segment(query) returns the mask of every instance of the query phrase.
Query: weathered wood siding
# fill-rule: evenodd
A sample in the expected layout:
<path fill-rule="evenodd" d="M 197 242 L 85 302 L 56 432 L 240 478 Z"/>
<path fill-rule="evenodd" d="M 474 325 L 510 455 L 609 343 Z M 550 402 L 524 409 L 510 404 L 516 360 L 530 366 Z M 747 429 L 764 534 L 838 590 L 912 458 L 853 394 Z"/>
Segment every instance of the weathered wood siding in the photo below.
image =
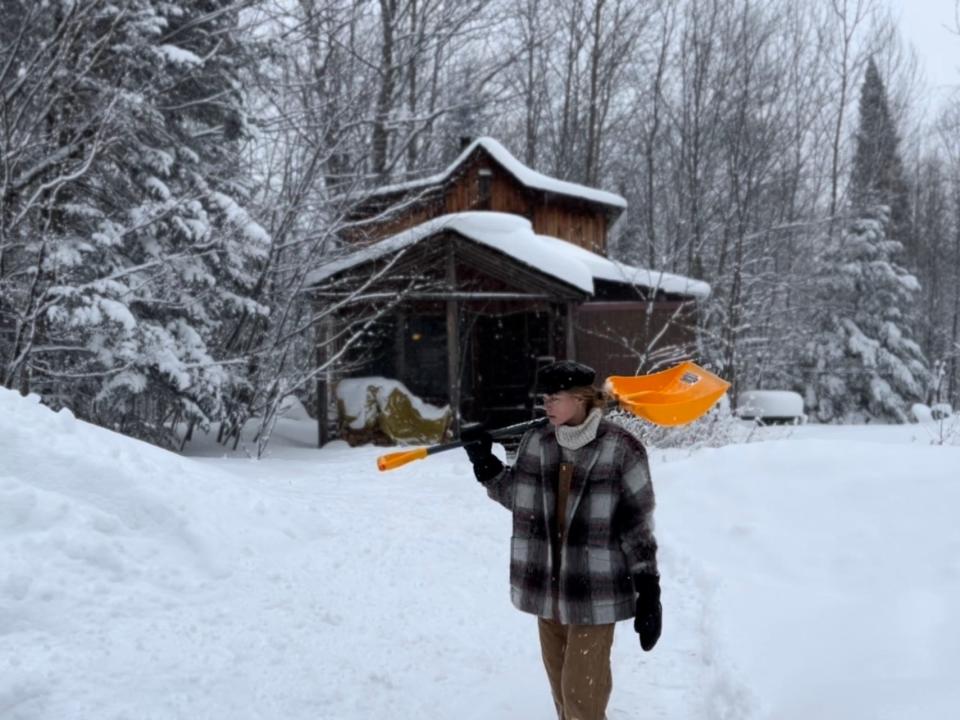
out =
<path fill-rule="evenodd" d="M 445 213 L 444 201 L 438 190 L 434 189 L 429 196 L 421 200 L 390 210 L 391 206 L 403 203 L 404 199 L 397 196 L 386 198 L 377 198 L 377 202 L 370 201 L 361 208 L 357 209 L 349 219 L 354 222 L 375 217 L 380 214 L 384 214 L 384 219 L 357 226 L 343 233 L 343 237 L 347 242 L 366 243 L 374 242 L 399 233 Z"/>
<path fill-rule="evenodd" d="M 607 216 L 603 210 L 568 198 L 526 188 L 482 149 L 478 148 L 446 185 L 432 190 L 428 196 L 397 209 L 390 218 L 348 233 L 348 240 L 370 242 L 391 236 L 441 215 L 469 211 L 493 211 L 514 214 L 529 219 L 536 233 L 560 238 L 597 253 L 606 254 Z M 355 210 L 352 219 L 370 218 L 428 191 L 424 188 L 411 192 L 406 198 L 400 194 L 374 198 Z"/>
<path fill-rule="evenodd" d="M 462 172 L 448 185 L 445 195 L 445 213 L 453 213 L 467 211 L 486 210 L 513 214 L 529 218 L 532 210 L 530 200 L 523 186 L 482 150 L 478 150 L 462 167 Z M 489 181 L 489 190 L 484 192 L 482 177 L 483 172 L 488 173 Z"/>
<path fill-rule="evenodd" d="M 590 303 L 582 304 L 576 311 L 576 359 L 595 368 L 598 379 L 616 375 L 632 375 L 637 373 L 641 356 L 648 345 L 669 322 L 669 327 L 656 342 L 655 351 L 670 347 L 675 348 L 677 357 L 688 356 L 694 350 L 695 338 L 692 320 L 696 307 L 691 303 L 681 316 L 675 317 L 679 303 L 667 302 L 656 302 L 648 324 L 646 314 L 647 304 L 642 302 Z M 650 367 L 640 367 L 639 372 L 650 372 Z"/>
<path fill-rule="evenodd" d="M 547 235 L 560 238 L 591 251 L 602 255 L 606 255 L 606 240 L 607 224 L 605 214 L 579 207 L 575 203 L 559 202 L 555 196 L 534 205 L 533 228 L 538 234 Z"/>

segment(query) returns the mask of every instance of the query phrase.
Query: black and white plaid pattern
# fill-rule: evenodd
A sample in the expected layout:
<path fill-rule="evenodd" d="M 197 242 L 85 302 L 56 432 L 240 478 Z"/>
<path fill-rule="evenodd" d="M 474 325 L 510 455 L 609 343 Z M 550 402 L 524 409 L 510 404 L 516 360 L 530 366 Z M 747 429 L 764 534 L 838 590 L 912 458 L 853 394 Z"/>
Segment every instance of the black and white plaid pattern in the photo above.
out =
<path fill-rule="evenodd" d="M 521 440 L 515 464 L 485 484 L 489 495 L 513 512 L 510 579 L 512 600 L 517 609 L 566 624 L 606 624 L 634 616 L 635 597 L 631 575 L 657 572 L 656 543 L 653 533 L 654 496 L 645 449 L 639 440 L 621 428 L 605 420 L 600 423 L 596 439 L 577 451 L 567 508 L 565 539 L 560 549 L 559 573 L 553 568 L 553 548 L 557 535 L 555 524 L 556 486 L 562 454 L 551 425 L 529 431 Z"/>

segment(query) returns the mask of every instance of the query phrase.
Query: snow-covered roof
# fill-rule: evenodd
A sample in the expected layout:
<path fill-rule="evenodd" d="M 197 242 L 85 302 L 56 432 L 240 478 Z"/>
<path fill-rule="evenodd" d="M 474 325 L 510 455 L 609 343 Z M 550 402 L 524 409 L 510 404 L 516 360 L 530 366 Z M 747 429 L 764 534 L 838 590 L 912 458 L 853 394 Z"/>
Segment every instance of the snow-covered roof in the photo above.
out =
<path fill-rule="evenodd" d="M 623 209 L 627 207 L 626 200 L 620 195 L 547 176 L 528 167 L 515 158 L 501 143 L 491 137 L 480 137 L 471 142 L 446 169 L 441 172 L 431 176 L 403 183 L 380 187 L 369 194 L 373 196 L 411 191 L 444 183 L 477 148 L 481 147 L 489 154 L 519 182 L 527 188 L 544 191 Z"/>
<path fill-rule="evenodd" d="M 539 272 L 546 274 L 590 294 L 594 294 L 594 279 L 633 284 L 658 289 L 667 293 L 703 298 L 710 294 L 710 286 L 706 283 L 677 275 L 653 271 L 616 262 L 560 239 L 534 233 L 530 221 L 518 215 L 484 211 L 472 211 L 441 216 L 351 253 L 320 267 L 310 275 L 307 282 L 309 286 L 315 285 L 336 274 L 367 262 L 391 255 L 445 230 L 453 231 L 468 239 L 499 251 Z"/>
<path fill-rule="evenodd" d="M 557 241 L 556 253 L 565 257 L 571 262 L 580 262 L 587 266 L 594 279 L 610 281 L 660 290 L 666 293 L 688 296 L 704 299 L 710 295 L 711 288 L 708 283 L 683 276 L 629 265 L 605 257 L 563 240 L 550 238 Z"/>
<path fill-rule="evenodd" d="M 555 238 L 535 234 L 529 221 L 523 217 L 505 213 L 476 211 L 451 214 L 438 217 L 340 258 L 317 269 L 308 278 L 307 285 L 314 285 L 333 275 L 366 262 L 390 255 L 446 230 L 453 231 L 466 238 L 497 250 L 545 274 L 552 276 L 589 294 L 593 294 L 593 276 L 583 263 L 572 262 L 556 253 L 556 245 L 565 242 Z"/>

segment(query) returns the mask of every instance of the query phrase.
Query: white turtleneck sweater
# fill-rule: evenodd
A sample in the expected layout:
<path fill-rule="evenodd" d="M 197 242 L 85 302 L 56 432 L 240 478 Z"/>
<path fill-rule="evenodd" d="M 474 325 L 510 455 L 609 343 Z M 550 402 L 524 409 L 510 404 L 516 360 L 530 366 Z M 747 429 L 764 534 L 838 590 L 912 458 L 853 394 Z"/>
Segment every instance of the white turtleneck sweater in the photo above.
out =
<path fill-rule="evenodd" d="M 599 408 L 594 408 L 580 425 L 558 425 L 555 430 L 557 441 L 561 448 L 561 454 L 564 462 L 571 461 L 576 451 L 595 439 L 600 421 L 604 412 Z"/>

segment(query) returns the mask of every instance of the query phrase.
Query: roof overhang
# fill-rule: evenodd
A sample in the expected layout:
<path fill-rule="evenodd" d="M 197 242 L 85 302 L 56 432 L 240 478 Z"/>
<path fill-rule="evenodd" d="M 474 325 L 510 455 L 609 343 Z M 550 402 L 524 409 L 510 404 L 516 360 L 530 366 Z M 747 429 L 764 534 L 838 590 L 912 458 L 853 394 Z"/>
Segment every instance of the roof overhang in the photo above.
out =
<path fill-rule="evenodd" d="M 438 217 L 393 236 L 341 256 L 322 266 L 308 276 L 306 287 L 314 287 L 337 275 L 392 255 L 439 236 L 453 234 L 469 242 L 493 252 L 531 272 L 548 277 L 587 299 L 595 294 L 595 280 L 619 283 L 681 298 L 697 300 L 706 298 L 711 291 L 708 284 L 673 274 L 648 270 L 613 261 L 560 239 L 534 233 L 530 221 L 516 215 L 492 212 L 465 212 Z"/>

